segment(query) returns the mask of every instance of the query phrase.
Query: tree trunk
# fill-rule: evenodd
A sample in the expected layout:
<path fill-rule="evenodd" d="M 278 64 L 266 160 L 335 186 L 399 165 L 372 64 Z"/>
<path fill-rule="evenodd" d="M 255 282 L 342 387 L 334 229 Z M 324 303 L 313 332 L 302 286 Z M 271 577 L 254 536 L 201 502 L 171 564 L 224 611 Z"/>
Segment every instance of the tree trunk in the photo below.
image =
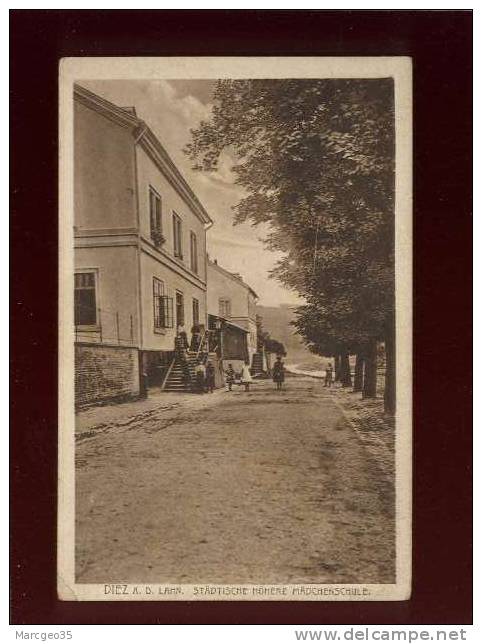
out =
<path fill-rule="evenodd" d="M 396 410 L 396 366 L 395 343 L 395 333 L 394 324 L 387 332 L 385 340 L 385 352 L 386 360 L 385 381 L 384 404 L 384 409 L 385 413 L 393 415 Z"/>
<path fill-rule="evenodd" d="M 354 378 L 354 392 L 362 392 L 363 388 L 363 383 L 364 377 L 363 379 L 364 358 L 361 352 L 358 352 L 356 355 L 355 371 Z"/>
<path fill-rule="evenodd" d="M 377 380 L 377 343 L 375 339 L 372 339 L 368 344 L 364 359 L 364 381 L 362 398 L 376 398 Z"/>
<path fill-rule="evenodd" d="M 340 368 L 341 374 L 341 381 L 343 387 L 352 387 L 352 382 L 350 369 L 349 356 L 347 353 L 343 353 L 340 360 L 341 364 Z"/>
<path fill-rule="evenodd" d="M 341 380 L 341 363 L 340 356 L 341 355 L 337 354 L 334 356 L 335 372 L 335 382 L 340 382 Z"/>

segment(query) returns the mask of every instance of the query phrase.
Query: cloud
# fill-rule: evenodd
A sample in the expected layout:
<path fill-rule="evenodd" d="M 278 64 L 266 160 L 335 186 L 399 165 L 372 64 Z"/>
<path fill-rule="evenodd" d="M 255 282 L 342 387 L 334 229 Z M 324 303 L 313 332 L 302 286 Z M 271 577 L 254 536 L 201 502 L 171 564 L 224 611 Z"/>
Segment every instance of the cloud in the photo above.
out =
<path fill-rule="evenodd" d="M 179 125 L 170 130 L 176 134 L 188 132 L 189 128 L 197 126 L 201 121 L 209 118 L 211 107 L 209 104 L 204 104 L 194 97 L 190 95 L 178 98 L 174 89 L 168 81 L 161 80 L 148 83 L 148 89 L 147 93 L 151 102 L 150 109 L 157 104 L 162 105 L 163 113 L 160 120 L 165 121 L 164 115 L 167 110 L 170 116 Z"/>
<path fill-rule="evenodd" d="M 210 235 L 208 232 L 208 245 L 216 246 L 223 245 L 227 247 L 253 249 L 259 252 L 259 242 L 247 239 L 233 239 L 232 237 L 224 236 L 219 235 L 214 233 Z"/>

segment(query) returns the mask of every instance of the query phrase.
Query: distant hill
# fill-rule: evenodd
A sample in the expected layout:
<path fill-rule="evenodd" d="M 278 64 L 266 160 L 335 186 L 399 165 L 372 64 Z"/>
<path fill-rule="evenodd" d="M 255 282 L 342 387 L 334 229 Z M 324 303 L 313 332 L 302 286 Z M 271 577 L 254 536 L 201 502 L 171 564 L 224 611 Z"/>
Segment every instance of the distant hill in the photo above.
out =
<path fill-rule="evenodd" d="M 287 352 L 288 362 L 307 359 L 312 355 L 304 345 L 300 336 L 296 333 L 295 329 L 290 323 L 295 317 L 295 306 L 284 304 L 277 307 L 271 307 L 256 305 L 257 314 L 262 317 L 262 321 L 263 329 L 269 333 L 271 337 L 283 343 Z"/>

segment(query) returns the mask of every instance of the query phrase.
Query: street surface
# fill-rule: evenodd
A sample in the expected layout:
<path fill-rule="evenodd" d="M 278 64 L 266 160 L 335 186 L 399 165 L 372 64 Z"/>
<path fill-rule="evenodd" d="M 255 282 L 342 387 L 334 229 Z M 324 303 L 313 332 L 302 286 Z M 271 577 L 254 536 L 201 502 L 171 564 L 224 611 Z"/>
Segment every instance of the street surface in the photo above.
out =
<path fill-rule="evenodd" d="M 181 583 L 394 583 L 395 565 L 394 499 L 392 486 L 319 380 L 306 377 L 287 378 L 285 391 L 277 392 L 272 381 L 256 381 L 248 394 L 239 388 L 202 395 L 171 395 L 165 400 L 178 401 L 159 409 L 148 400 L 135 416 L 77 434 L 76 461 L 76 572 L 78 583 L 152 582 Z"/>

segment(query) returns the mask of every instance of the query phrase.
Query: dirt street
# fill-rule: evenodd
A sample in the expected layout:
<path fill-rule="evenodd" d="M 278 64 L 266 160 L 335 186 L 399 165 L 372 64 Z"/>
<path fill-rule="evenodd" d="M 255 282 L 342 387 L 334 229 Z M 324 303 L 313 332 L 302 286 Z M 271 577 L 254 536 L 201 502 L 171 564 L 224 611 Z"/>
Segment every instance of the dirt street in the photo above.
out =
<path fill-rule="evenodd" d="M 82 433 L 77 436 L 76 513 L 76 571 L 78 583 L 136 582 L 197 583 L 389 583 L 395 582 L 394 503 L 392 486 L 320 383 L 312 378 L 288 377 L 285 391 L 277 392 L 270 381 L 255 382 L 250 393 L 239 390 L 196 396 L 162 409 L 150 407 L 131 422 L 113 422 L 100 430 Z"/>

